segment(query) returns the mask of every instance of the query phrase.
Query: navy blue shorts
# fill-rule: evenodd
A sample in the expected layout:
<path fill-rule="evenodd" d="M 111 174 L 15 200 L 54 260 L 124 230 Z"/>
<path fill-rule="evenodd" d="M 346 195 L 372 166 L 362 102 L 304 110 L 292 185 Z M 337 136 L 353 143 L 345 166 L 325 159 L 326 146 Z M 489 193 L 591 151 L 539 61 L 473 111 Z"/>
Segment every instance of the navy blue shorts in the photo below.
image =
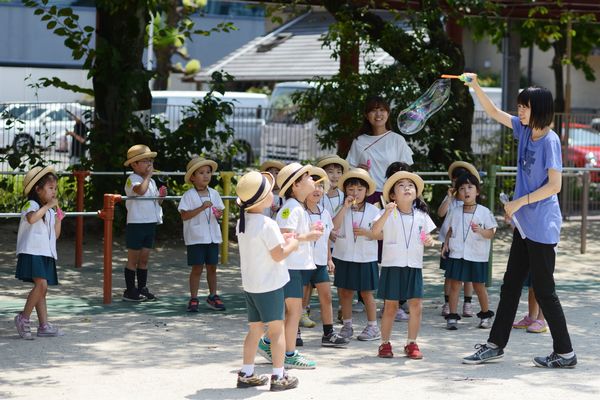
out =
<path fill-rule="evenodd" d="M 209 244 L 198 244 L 190 245 L 186 246 L 187 250 L 187 262 L 189 266 L 198 265 L 218 265 L 219 248 L 219 244 L 213 243 Z"/>
<path fill-rule="evenodd" d="M 273 321 L 284 320 L 285 310 L 285 304 L 283 287 L 273 291 L 262 293 L 254 293 L 244 292 L 247 308 L 248 322 L 260 322 L 267 323 Z"/>
<path fill-rule="evenodd" d="M 156 223 L 132 223 L 126 225 L 126 245 L 128 249 L 136 250 L 140 250 L 144 248 L 149 249 L 153 249 L 156 230 Z"/>
<path fill-rule="evenodd" d="M 303 281 L 303 285 L 306 286 L 310 284 L 314 285 L 325 282 L 329 282 L 329 275 L 327 270 L 327 266 L 317 265 L 317 268 L 314 270 L 301 270 Z"/>
<path fill-rule="evenodd" d="M 289 270 L 290 280 L 284 287 L 284 296 L 287 300 L 287 298 L 298 298 L 303 299 L 303 291 L 302 270 Z"/>

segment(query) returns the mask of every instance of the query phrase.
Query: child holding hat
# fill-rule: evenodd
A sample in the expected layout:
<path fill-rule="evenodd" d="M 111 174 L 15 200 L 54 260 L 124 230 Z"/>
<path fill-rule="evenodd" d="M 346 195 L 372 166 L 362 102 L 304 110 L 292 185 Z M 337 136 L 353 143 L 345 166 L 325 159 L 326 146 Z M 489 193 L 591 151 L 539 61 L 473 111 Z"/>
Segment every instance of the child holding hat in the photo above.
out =
<path fill-rule="evenodd" d="M 408 336 L 404 352 L 410 359 L 421 359 L 423 356 L 416 342 L 421 323 L 423 291 L 423 278 L 422 274 L 424 245 L 433 245 L 433 240 L 430 234 L 436 227 L 428 214 L 427 206 L 420 198 L 425 184 L 418 175 L 405 171 L 400 171 L 393 174 L 385 183 L 383 189 L 383 198 L 387 204 L 375 220 L 372 229 L 374 235 L 383 237 L 383 247 L 381 264 L 382 268 L 379 284 L 378 297 L 385 301 L 381 324 L 382 342 L 378 351 L 378 357 L 391 358 L 393 354 L 390 340 L 393 323 L 395 318 L 399 300 L 408 300 L 409 309 Z"/>
<path fill-rule="evenodd" d="M 271 218 L 275 218 L 279 209 L 280 209 L 283 203 L 283 198 L 279 196 L 279 188 L 276 183 L 278 172 L 286 166 L 283 162 L 275 160 L 269 160 L 262 163 L 260 167 L 260 172 L 269 172 L 273 177 L 275 183 L 273 189 L 273 201 L 271 205 L 263 210 L 263 214 Z"/>
<path fill-rule="evenodd" d="M 162 201 L 152 200 L 128 200 L 126 202 L 127 215 L 126 236 L 126 243 L 128 251 L 127 264 L 124 270 L 126 289 L 123 295 L 123 300 L 135 302 L 156 300 L 155 296 L 147 289 L 148 265 L 149 254 L 154 244 L 156 225 L 162 223 L 162 209 L 160 205 Z M 154 158 L 158 155 L 145 145 L 139 144 L 129 148 L 124 166 L 129 166 L 134 172 L 126 179 L 125 192 L 128 197 L 165 197 L 167 192 L 166 187 L 162 186 L 158 189 L 156 183 L 152 177 L 154 172 Z M 137 273 L 138 286 L 134 285 Z"/>
<path fill-rule="evenodd" d="M 312 369 L 316 367 L 315 362 L 308 359 L 296 350 L 296 336 L 302 311 L 303 286 L 302 271 L 316 269 L 313 257 L 313 244 L 322 234 L 322 228 L 317 225 L 310 226 L 310 220 L 303 205 L 305 199 L 315 188 L 314 182 L 309 174 L 310 165 L 303 166 L 297 163 L 291 163 L 283 168 L 278 174 L 277 183 L 286 200 L 277 215 L 276 221 L 283 234 L 294 234 L 300 243 L 297 251 L 288 257 L 285 261 L 291 280 L 284 286 L 284 291 L 286 311 L 285 326 L 286 343 L 285 366 L 292 368 L 307 369 Z M 263 338 L 259 343 L 259 352 L 268 359 L 270 359 L 269 343 Z"/>
<path fill-rule="evenodd" d="M 18 258 L 15 277 L 26 282 L 32 282 L 34 286 L 27 298 L 24 308 L 14 319 L 17 331 L 22 338 L 29 340 L 33 339 L 30 327 L 30 316 L 35 307 L 39 323 L 37 337 L 59 336 L 63 334 L 59 329 L 48 322 L 46 299 L 48 285 L 58 285 L 56 265 L 57 256 L 56 241 L 61 231 L 61 221 L 64 214 L 58 206 L 56 195 L 58 178 L 52 166 L 42 167 L 37 166 L 31 169 L 26 175 L 23 182 L 24 188 L 24 194 L 28 200 L 22 208 L 17 240 L 17 254 Z"/>
<path fill-rule="evenodd" d="M 257 350 L 258 343 L 264 331 L 264 324 L 268 326 L 267 335 L 270 340 L 269 352 L 272 356 L 271 392 L 295 388 L 298 384 L 298 379 L 286 374 L 284 370 L 285 345 L 284 322 L 284 287 L 290 279 L 288 271 L 283 260 L 298 248 L 299 241 L 290 234 L 282 235 L 276 222 L 262 214 L 262 210 L 273 202 L 274 179 L 269 173 L 252 171 L 246 174 L 239 180 L 236 190 L 238 196 L 237 203 L 240 207 L 240 218 L 236 228 L 239 246 L 242 281 L 247 308 L 249 327 L 244 343 L 243 364 L 237 379 L 237 387 L 241 388 L 265 385 L 269 380 L 268 376 L 254 374 L 254 360 Z"/>
<path fill-rule="evenodd" d="M 221 229 L 218 220 L 222 215 L 222 211 L 225 207 L 219 193 L 208 186 L 214 173 L 218 167 L 217 162 L 196 157 L 188 162 L 186 169 L 185 182 L 194 186 L 183 194 L 178 209 L 182 218 L 184 239 L 187 249 L 187 260 L 191 270 L 189 277 L 190 297 L 188 304 L 188 312 L 198 312 L 199 303 L 198 298 L 199 284 L 203 269 L 206 264 L 206 276 L 209 289 L 209 295 L 206 300 L 209 307 L 217 311 L 225 311 L 225 306 L 217 293 L 217 269 L 219 250 L 219 245 L 222 241 Z"/>

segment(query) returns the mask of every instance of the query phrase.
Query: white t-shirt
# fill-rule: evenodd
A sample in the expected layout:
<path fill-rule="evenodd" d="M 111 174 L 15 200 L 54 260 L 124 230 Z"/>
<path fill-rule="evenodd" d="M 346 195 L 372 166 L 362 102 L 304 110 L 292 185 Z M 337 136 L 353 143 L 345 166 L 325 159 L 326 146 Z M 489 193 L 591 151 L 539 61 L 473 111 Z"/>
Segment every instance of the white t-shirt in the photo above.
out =
<path fill-rule="evenodd" d="M 379 209 L 369 203 L 365 203 L 364 211 L 351 211 L 349 208 L 344 215 L 344 219 L 334 246 L 333 257 L 344 261 L 353 262 L 360 262 L 360 263 L 377 261 L 378 257 L 378 248 L 377 241 L 369 239 L 364 236 L 358 236 L 355 241 L 353 231 L 353 222 L 359 227 L 370 230 L 372 226 L 373 221 L 379 213 Z"/>
<path fill-rule="evenodd" d="M 26 215 L 29 213 L 38 211 L 41 207 L 35 200 L 28 200 L 22 208 L 20 221 L 17 238 L 17 243 L 16 254 L 26 254 L 51 257 L 57 260 L 56 239 L 55 225 L 56 219 L 56 212 L 52 209 L 47 210 L 44 217 L 33 224 L 28 223 Z"/>
<path fill-rule="evenodd" d="M 383 242 L 381 267 L 399 267 L 422 268 L 423 260 L 424 246 L 421 237 L 422 233 L 426 234 L 431 232 L 436 228 L 435 224 L 427 213 L 416 209 L 413 211 L 413 215 L 402 214 L 396 208 L 388 217 L 383 228 Z M 376 219 L 377 220 L 384 214 L 385 210 L 381 210 Z"/>
<path fill-rule="evenodd" d="M 336 188 L 337 196 L 333 197 L 330 197 L 325 193 L 319 203 L 320 206 L 329 212 L 330 216 L 334 218 L 342 207 L 344 202 L 344 193 L 340 189 Z"/>
<path fill-rule="evenodd" d="M 162 224 L 162 209 L 158 200 L 126 200 L 127 218 L 127 223 L 153 223 Z M 143 183 L 144 179 L 140 175 L 132 174 L 127 178 L 125 185 L 125 192 L 128 197 L 156 197 L 160 195 L 154 179 L 150 179 L 148 188 L 144 194 L 140 196 L 132 189 L 135 187 Z"/>
<path fill-rule="evenodd" d="M 310 223 L 308 215 L 302 204 L 298 202 L 294 197 L 286 200 L 282 207 L 277 214 L 276 221 L 278 225 L 281 229 L 288 229 L 298 234 L 304 234 L 310 232 Z M 313 242 L 302 241 L 299 244 L 298 250 L 289 255 L 284 262 L 290 270 L 309 270 L 316 269 L 313 256 Z"/>
<path fill-rule="evenodd" d="M 277 194 L 273 194 L 274 197 L 272 205 L 276 205 L 277 207 L 277 211 L 273 211 L 271 207 L 268 207 L 263 210 L 262 214 L 270 218 L 275 219 L 277 212 L 281 207 L 283 205 L 284 199 Z"/>
<path fill-rule="evenodd" d="M 471 222 L 475 223 L 484 229 L 497 228 L 497 223 L 493 215 L 487 207 L 481 205 L 477 205 L 474 213 L 463 213 L 462 207 L 452 209 L 447 217 L 450 221 L 450 227 L 452 227 L 452 235 L 449 240 L 450 258 L 459 259 L 463 259 L 476 262 L 487 262 L 489 259 L 489 255 L 491 247 L 491 239 L 486 239 L 480 234 L 473 232 L 470 226 Z"/>
<path fill-rule="evenodd" d="M 353 141 L 347 157 L 347 161 L 352 167 L 356 167 L 360 164 L 367 164 L 367 160 L 370 160 L 371 164 L 369 172 L 370 176 L 375 180 L 377 187 L 377 191 L 382 191 L 385 180 L 385 173 L 388 166 L 392 163 L 398 161 L 412 165 L 413 161 L 412 156 L 413 152 L 408 145 L 402 136 L 392 131 L 388 131 L 382 139 L 382 135 L 375 136 L 364 134 L 360 135 Z"/>
<path fill-rule="evenodd" d="M 333 222 L 331 216 L 327 210 L 318 205 L 320 214 L 313 214 L 309 212 L 308 213 L 311 225 L 319 221 L 321 221 L 323 225 L 323 235 L 315 242 L 313 242 L 314 261 L 316 265 L 323 266 L 327 265 L 328 257 L 327 259 L 328 254 L 329 236 L 333 227 Z"/>
<path fill-rule="evenodd" d="M 450 225 L 450 220 L 448 217 L 451 211 L 455 208 L 463 206 L 463 202 L 457 199 L 456 197 L 452 196 L 450 203 L 447 210 L 446 216 L 445 216 L 439 232 L 439 239 L 442 244 L 445 240 L 446 234 Z M 448 195 L 445 196 L 444 201 L 448 198 Z"/>
<path fill-rule="evenodd" d="M 284 239 L 276 222 L 262 214 L 254 213 L 245 213 L 245 233 L 239 233 L 239 221 L 236 229 L 238 242 L 243 290 L 250 293 L 264 293 L 282 288 L 289 280 L 289 273 L 283 261 L 275 262 L 271 256 L 270 251 L 276 247 L 285 244 Z"/>
<path fill-rule="evenodd" d="M 183 221 L 183 232 L 185 245 L 218 243 L 222 243 L 222 238 L 220 225 L 211 208 L 204 210 L 194 217 L 190 219 Z M 210 201 L 216 209 L 221 210 L 225 208 L 222 200 L 218 192 L 212 188 L 208 188 L 208 196 L 201 196 L 195 188 L 191 188 L 184 193 L 178 207 L 178 211 L 190 211 L 199 207 L 206 201 Z"/>

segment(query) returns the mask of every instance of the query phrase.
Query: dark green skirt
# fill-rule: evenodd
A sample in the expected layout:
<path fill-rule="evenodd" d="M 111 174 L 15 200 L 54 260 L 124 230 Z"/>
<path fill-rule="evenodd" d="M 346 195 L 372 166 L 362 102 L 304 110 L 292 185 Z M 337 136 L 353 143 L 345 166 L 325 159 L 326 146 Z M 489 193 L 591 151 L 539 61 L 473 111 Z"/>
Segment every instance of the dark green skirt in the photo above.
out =
<path fill-rule="evenodd" d="M 373 291 L 378 289 L 379 275 L 378 266 L 376 261 L 361 263 L 344 261 L 334 258 L 335 269 L 334 286 L 344 289 L 359 291 Z"/>
<path fill-rule="evenodd" d="M 445 277 L 451 279 L 464 282 L 486 283 L 488 272 L 488 262 L 477 262 L 460 259 L 448 258 L 447 261 L 445 273 Z"/>
<path fill-rule="evenodd" d="M 422 268 L 398 267 L 382 267 L 379 282 L 378 298 L 386 300 L 405 300 L 417 298 L 423 298 L 424 289 L 423 288 Z"/>
<path fill-rule="evenodd" d="M 17 264 L 15 276 L 16 278 L 26 282 L 33 282 L 33 278 L 42 278 L 46 280 L 48 285 L 58 285 L 58 280 L 55 259 L 51 257 L 37 255 L 23 254 L 19 254 Z"/>

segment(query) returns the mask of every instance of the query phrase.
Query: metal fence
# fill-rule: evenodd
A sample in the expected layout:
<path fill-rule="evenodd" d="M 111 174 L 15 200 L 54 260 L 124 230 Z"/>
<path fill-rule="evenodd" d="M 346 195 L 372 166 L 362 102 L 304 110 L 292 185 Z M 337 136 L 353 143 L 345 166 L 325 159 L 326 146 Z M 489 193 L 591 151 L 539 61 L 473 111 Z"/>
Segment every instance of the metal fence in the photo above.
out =
<path fill-rule="evenodd" d="M 0 103 L 0 150 L 4 160 L 16 147 L 33 146 L 48 163 L 54 163 L 58 170 L 64 170 L 76 161 L 73 138 L 69 133 L 74 130 L 76 116 L 86 123 L 90 122 L 93 109 L 76 103 Z M 240 144 L 242 151 L 237 160 L 249 165 L 259 163 L 267 159 L 290 161 L 314 159 L 323 154 L 330 153 L 337 149 L 321 149 L 316 138 L 318 131 L 314 122 L 300 124 L 294 123 L 293 110 L 274 110 L 263 108 L 234 107 L 234 113 L 225 120 L 234 130 L 234 140 Z M 588 114 L 571 114 L 568 118 L 563 114 L 556 114 L 554 129 L 562 138 L 564 167 L 597 167 L 600 160 L 600 115 Z M 472 129 L 472 146 L 475 163 L 479 169 L 485 170 L 491 165 L 516 166 L 516 142 L 512 136 L 512 131 L 491 120 L 483 111 L 475 111 Z M 581 175 L 573 174 L 565 177 L 561 197 L 564 216 L 569 217 L 580 213 Z M 190 108 L 185 106 L 155 105 L 151 113 L 171 131 L 176 130 L 190 113 Z M 592 172 L 589 192 L 590 211 L 600 213 L 600 173 Z M 499 177 L 497 183 L 500 189 L 510 192 L 514 186 L 514 177 Z M 0 190 L 12 185 L 5 179 L 19 179 L 3 176 Z M 7 162 L 0 162 L 0 171 L 12 171 Z"/>

